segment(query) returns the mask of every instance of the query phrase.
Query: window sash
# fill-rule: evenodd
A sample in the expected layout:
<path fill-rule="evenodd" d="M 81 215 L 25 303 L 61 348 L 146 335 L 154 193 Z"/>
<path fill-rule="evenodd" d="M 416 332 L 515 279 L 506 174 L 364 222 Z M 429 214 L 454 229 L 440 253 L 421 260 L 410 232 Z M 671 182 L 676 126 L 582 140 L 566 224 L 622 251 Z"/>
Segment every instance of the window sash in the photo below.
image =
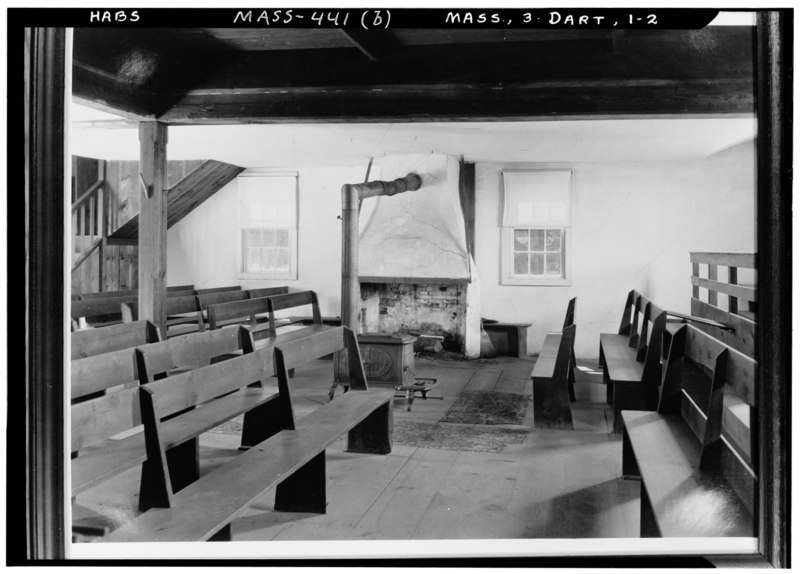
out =
<path fill-rule="evenodd" d="M 512 228 L 511 233 L 511 242 L 509 250 L 511 277 L 523 278 L 566 279 L 566 229 L 562 227 L 549 227 L 547 228 Z"/>

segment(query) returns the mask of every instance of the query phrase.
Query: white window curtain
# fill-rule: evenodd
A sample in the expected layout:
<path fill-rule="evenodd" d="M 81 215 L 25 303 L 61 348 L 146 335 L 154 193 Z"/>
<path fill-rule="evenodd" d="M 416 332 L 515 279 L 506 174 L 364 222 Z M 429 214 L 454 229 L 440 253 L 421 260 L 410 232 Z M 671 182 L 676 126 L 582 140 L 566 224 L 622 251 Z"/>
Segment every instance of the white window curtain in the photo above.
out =
<path fill-rule="evenodd" d="M 257 176 L 242 176 L 238 177 L 239 207 L 238 219 L 240 228 L 284 228 L 291 229 L 297 227 L 296 203 L 297 199 L 297 175 L 279 175 L 273 176 L 259 175 Z"/>
<path fill-rule="evenodd" d="M 502 226 L 507 227 L 565 227 L 571 225 L 571 171 L 503 171 L 504 187 L 504 205 Z"/>

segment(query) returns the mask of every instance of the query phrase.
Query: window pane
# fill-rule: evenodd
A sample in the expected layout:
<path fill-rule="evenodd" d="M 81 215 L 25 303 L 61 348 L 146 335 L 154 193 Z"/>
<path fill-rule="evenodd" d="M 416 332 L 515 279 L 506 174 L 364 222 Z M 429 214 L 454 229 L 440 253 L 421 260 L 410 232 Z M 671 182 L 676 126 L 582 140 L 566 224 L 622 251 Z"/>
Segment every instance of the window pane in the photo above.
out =
<path fill-rule="evenodd" d="M 276 265 L 276 254 L 274 249 L 262 249 L 262 265 L 264 269 L 264 272 L 273 272 Z"/>
<path fill-rule="evenodd" d="M 525 253 L 514 253 L 514 274 L 521 275 L 528 275 L 528 255 Z"/>
<path fill-rule="evenodd" d="M 530 253 L 530 275 L 544 275 L 544 254 Z"/>
<path fill-rule="evenodd" d="M 284 248 L 288 249 L 289 245 L 289 229 L 277 229 L 276 232 L 276 246 L 280 248 Z"/>
<path fill-rule="evenodd" d="M 274 248 L 276 244 L 276 229 L 263 229 L 263 241 L 262 246 L 266 248 Z"/>
<path fill-rule="evenodd" d="M 544 230 L 539 229 L 530 230 L 531 240 L 530 251 L 544 251 Z"/>
<path fill-rule="evenodd" d="M 289 264 L 289 249 L 277 249 L 276 252 L 277 261 L 276 264 L 277 265 L 276 272 L 287 273 L 290 271 Z"/>
<path fill-rule="evenodd" d="M 546 244 L 548 252 L 559 251 L 561 250 L 561 242 L 563 230 L 559 229 L 547 229 L 546 232 Z"/>
<path fill-rule="evenodd" d="M 529 231 L 525 229 L 514 229 L 514 251 L 523 252 L 527 252 L 529 243 Z"/>
<path fill-rule="evenodd" d="M 546 253 L 547 275 L 550 276 L 556 276 L 560 277 L 563 276 L 562 269 L 562 259 L 560 253 Z"/>
<path fill-rule="evenodd" d="M 245 272 L 258 272 L 260 269 L 260 254 L 261 250 L 258 248 L 246 248 L 245 251 Z"/>
<path fill-rule="evenodd" d="M 243 234 L 244 240 L 244 247 L 247 248 L 259 247 L 261 244 L 261 231 L 258 229 L 245 229 Z"/>

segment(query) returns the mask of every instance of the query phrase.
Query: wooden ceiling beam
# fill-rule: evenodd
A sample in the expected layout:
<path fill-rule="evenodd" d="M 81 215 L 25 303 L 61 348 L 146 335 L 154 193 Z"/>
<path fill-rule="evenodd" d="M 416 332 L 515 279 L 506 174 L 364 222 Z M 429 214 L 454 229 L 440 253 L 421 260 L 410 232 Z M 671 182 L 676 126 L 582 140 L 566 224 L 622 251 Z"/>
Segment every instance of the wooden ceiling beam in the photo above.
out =
<path fill-rule="evenodd" d="M 368 58 L 373 61 L 378 61 L 402 46 L 397 39 L 391 32 L 383 30 L 366 30 L 355 28 L 339 28 L 340 32 L 357 48 Z"/>
<path fill-rule="evenodd" d="M 681 115 L 753 114 L 754 110 L 753 81 L 732 80 L 723 82 L 679 81 L 576 83 L 547 83 L 504 86 L 490 85 L 405 85 L 337 88 L 191 92 L 158 119 L 173 124 L 208 123 L 377 121 L 452 120 L 480 121 L 495 119 L 522 119 L 538 117 L 582 116 Z"/>

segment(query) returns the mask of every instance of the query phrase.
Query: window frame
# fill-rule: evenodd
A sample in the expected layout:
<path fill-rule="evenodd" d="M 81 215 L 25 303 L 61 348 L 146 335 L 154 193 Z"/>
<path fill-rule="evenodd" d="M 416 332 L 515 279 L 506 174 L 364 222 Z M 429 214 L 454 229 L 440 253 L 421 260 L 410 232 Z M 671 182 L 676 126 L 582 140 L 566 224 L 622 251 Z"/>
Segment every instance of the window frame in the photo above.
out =
<path fill-rule="evenodd" d="M 297 280 L 298 276 L 299 212 L 299 172 L 290 172 L 249 171 L 237 176 L 236 221 L 236 278 L 241 279 L 284 280 Z M 245 261 L 243 236 L 245 231 L 251 229 L 285 229 L 274 227 L 254 227 L 241 221 L 240 214 L 241 205 L 244 200 L 239 181 L 245 178 L 259 178 L 265 180 L 271 178 L 294 178 L 295 182 L 294 194 L 293 219 L 294 225 L 288 228 L 289 232 L 289 271 L 276 273 L 250 272 L 244 270 Z"/>
<path fill-rule="evenodd" d="M 573 191 L 574 187 L 574 170 L 570 168 L 554 168 L 552 169 L 502 169 L 501 174 L 501 197 L 500 214 L 501 252 L 500 285 L 521 286 L 572 286 L 572 239 L 574 203 Z M 528 225 L 517 224 L 510 226 L 505 225 L 504 217 L 506 204 L 508 199 L 504 173 L 544 173 L 547 172 L 569 172 L 569 209 L 568 225 L 550 224 L 545 223 Z M 529 275 L 515 275 L 514 270 L 514 232 L 521 229 L 531 230 L 542 229 L 561 229 L 563 233 L 562 239 L 563 277 L 553 277 Z"/>

